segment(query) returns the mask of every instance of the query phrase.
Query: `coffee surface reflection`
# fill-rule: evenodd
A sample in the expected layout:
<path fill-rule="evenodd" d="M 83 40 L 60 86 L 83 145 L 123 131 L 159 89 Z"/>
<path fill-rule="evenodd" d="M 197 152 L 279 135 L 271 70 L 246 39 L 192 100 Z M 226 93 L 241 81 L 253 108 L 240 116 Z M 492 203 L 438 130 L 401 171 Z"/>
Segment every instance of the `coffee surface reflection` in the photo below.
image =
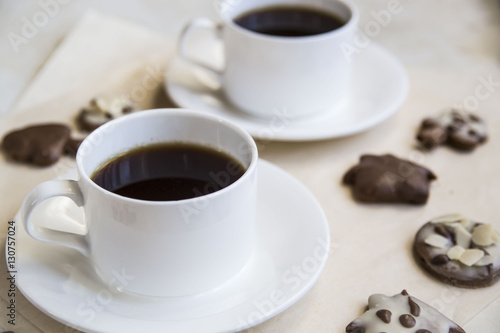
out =
<path fill-rule="evenodd" d="M 244 28 L 258 33 L 275 36 L 296 37 L 316 35 L 335 30 L 345 25 L 345 21 L 331 13 L 308 7 L 276 6 L 259 9 L 245 13 L 235 18 L 234 22 L 238 25 Z"/>
<path fill-rule="evenodd" d="M 192 198 L 215 192 L 233 183 L 244 174 L 245 169 L 238 161 L 227 154 L 208 147 L 186 143 L 167 143 L 147 146 L 134 149 L 112 159 L 96 171 L 91 178 L 98 185 L 107 190 L 119 195 L 135 199 L 154 201 L 172 201 Z"/>

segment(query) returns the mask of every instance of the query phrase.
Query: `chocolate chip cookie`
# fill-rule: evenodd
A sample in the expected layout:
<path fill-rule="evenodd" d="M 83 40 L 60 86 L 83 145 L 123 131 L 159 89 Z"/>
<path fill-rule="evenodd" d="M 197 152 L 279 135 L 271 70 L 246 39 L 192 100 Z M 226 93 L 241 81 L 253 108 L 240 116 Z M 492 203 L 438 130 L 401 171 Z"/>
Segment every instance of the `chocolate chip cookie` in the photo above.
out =
<path fill-rule="evenodd" d="M 394 333 L 406 332 L 411 333 L 466 333 L 462 328 L 429 305 L 412 296 L 409 296 L 405 289 L 401 293 L 391 297 L 380 294 L 374 294 L 369 297 L 367 311 L 361 316 L 349 324 L 346 328 L 346 333 L 379 333 L 381 332 Z"/>
<path fill-rule="evenodd" d="M 479 145 L 485 142 L 488 136 L 485 123 L 480 117 L 474 114 L 456 109 L 445 110 L 440 116 L 424 119 L 421 124 L 416 138 L 425 149 L 430 150 L 442 144 L 446 144 L 456 149 L 464 151 L 472 151 Z"/>

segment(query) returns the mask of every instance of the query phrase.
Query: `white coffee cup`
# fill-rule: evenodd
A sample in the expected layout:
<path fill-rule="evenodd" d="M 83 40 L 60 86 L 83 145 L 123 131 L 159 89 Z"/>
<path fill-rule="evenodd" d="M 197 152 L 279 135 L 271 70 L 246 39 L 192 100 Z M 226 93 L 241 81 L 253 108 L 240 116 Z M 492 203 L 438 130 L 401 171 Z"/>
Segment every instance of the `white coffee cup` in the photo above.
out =
<path fill-rule="evenodd" d="M 228 281 L 240 272 L 252 255 L 254 246 L 254 223 L 256 211 L 256 189 L 258 152 L 254 141 L 245 131 L 223 119 L 183 109 L 157 109 L 128 115 L 105 124 L 90 134 L 82 143 L 76 157 L 78 180 L 52 180 L 39 184 L 26 196 L 21 209 L 21 218 L 28 233 L 35 239 L 72 248 L 89 257 L 98 275 L 109 285 L 128 293 L 152 296 L 178 296 L 191 295 L 210 290 Z M 97 185 L 90 178 L 94 171 L 112 158 L 137 147 L 161 142 L 187 142 L 208 147 L 224 152 L 239 161 L 246 170 L 240 178 L 230 185 L 210 194 L 194 198 L 174 201 L 149 201 L 133 199 L 115 194 Z M 84 236 L 42 227 L 30 215 L 40 202 L 54 196 L 70 197 L 77 205 L 84 207 L 84 219 L 88 232 Z M 125 275 L 128 279 L 116 279 Z"/>
<path fill-rule="evenodd" d="M 183 59 L 216 75 L 220 80 L 223 91 L 230 102 L 240 109 L 252 115 L 265 118 L 272 117 L 277 110 L 286 112 L 292 117 L 303 117 L 325 112 L 338 112 L 349 98 L 351 69 L 350 61 L 343 53 L 341 46 L 352 42 L 357 28 L 358 20 L 358 13 L 355 7 L 345 0 L 261 0 L 249 1 L 221 0 L 217 8 L 222 24 L 203 18 L 196 18 L 188 24 L 180 35 L 178 46 L 179 54 Z M 316 9 L 320 11 L 333 14 L 346 22 L 343 26 L 337 29 L 316 35 L 295 37 L 286 37 L 270 35 L 255 32 L 242 27 L 235 23 L 234 19 L 245 13 L 261 8 L 277 6 L 299 6 Z M 212 29 L 222 39 L 224 48 L 224 65 L 222 70 L 190 56 L 185 43 L 193 29 Z"/>

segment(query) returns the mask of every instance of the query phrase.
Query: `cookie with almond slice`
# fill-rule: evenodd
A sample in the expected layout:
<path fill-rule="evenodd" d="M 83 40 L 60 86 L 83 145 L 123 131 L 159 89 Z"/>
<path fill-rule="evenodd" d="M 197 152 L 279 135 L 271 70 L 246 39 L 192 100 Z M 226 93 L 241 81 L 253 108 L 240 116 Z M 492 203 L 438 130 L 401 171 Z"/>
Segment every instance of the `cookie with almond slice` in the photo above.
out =
<path fill-rule="evenodd" d="M 450 214 L 433 219 L 422 226 L 415 236 L 413 250 L 415 258 L 421 267 L 442 282 L 455 286 L 465 288 L 480 288 L 492 285 L 500 279 L 500 242 L 499 235 L 490 224 L 473 221 L 459 214 Z"/>

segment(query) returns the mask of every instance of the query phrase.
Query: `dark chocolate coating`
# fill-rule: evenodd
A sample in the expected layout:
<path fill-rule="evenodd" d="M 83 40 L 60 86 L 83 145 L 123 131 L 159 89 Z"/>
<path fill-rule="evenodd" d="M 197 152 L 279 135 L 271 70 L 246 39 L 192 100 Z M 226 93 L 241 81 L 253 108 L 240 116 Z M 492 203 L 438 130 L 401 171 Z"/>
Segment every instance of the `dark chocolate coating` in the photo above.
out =
<path fill-rule="evenodd" d="M 72 157 L 75 157 L 79 147 L 81 144 L 83 140 L 81 139 L 74 139 L 70 138 L 66 143 L 66 144 L 64 148 L 65 154 Z"/>
<path fill-rule="evenodd" d="M 500 280 L 500 266 L 495 266 L 492 264 L 485 266 L 474 266 L 468 267 L 455 260 L 451 260 L 444 254 L 435 255 L 436 249 L 425 243 L 425 233 L 430 230 L 434 229 L 436 225 L 428 222 L 417 232 L 413 246 L 413 253 L 416 261 L 423 269 L 442 282 L 458 287 L 475 289 L 489 286 Z M 453 228 L 449 228 L 449 232 L 453 232 Z M 454 238 L 451 244 L 455 244 Z M 445 256 L 448 260 L 443 260 Z"/>
<path fill-rule="evenodd" d="M 351 322 L 346 328 L 346 333 L 365 333 L 366 330 L 365 327 L 356 325 L 354 322 Z"/>
<path fill-rule="evenodd" d="M 446 144 L 456 149 L 464 151 L 472 151 L 480 144 L 484 143 L 487 139 L 487 134 L 485 124 L 481 118 L 474 114 L 458 111 L 460 110 L 451 109 L 442 114 L 440 117 L 432 118 L 427 118 L 423 120 L 418 131 L 416 138 L 425 149 L 430 150 L 442 144 Z"/>
<path fill-rule="evenodd" d="M 415 326 L 416 325 L 416 321 L 414 317 L 408 314 L 404 314 L 399 317 L 399 320 L 402 326 L 406 328 L 410 328 Z"/>
<path fill-rule="evenodd" d="M 381 309 L 376 312 L 377 317 L 381 319 L 382 321 L 386 323 L 390 323 L 392 314 L 391 311 L 385 309 Z"/>
<path fill-rule="evenodd" d="M 3 139 L 2 146 L 7 155 L 13 159 L 18 161 L 30 163 L 41 166 L 50 165 L 58 161 L 60 157 L 63 153 L 70 134 L 70 130 L 65 124 L 46 124 L 31 126 L 18 130 L 13 131 L 7 134 Z"/>
<path fill-rule="evenodd" d="M 343 183 L 352 186 L 352 192 L 355 199 L 361 202 L 378 203 L 399 203 L 424 204 L 427 202 L 429 194 L 429 183 L 437 177 L 429 170 L 412 162 L 400 159 L 392 155 L 388 154 L 379 156 L 373 155 L 365 155 L 361 156 L 359 164 L 347 171 L 343 178 Z"/>
<path fill-rule="evenodd" d="M 460 327 L 452 327 L 454 328 L 450 328 L 449 333 L 467 333 Z"/>
<path fill-rule="evenodd" d="M 440 125 L 438 122 L 430 118 L 425 118 L 422 122 L 417 135 L 417 139 L 426 149 L 431 150 L 435 148 L 439 145 L 444 143 L 447 139 L 447 131 L 445 127 Z"/>
<path fill-rule="evenodd" d="M 420 315 L 420 308 L 417 303 L 414 302 L 410 296 L 408 299 L 409 307 L 410 305 L 410 310 L 411 314 L 417 317 Z"/>

